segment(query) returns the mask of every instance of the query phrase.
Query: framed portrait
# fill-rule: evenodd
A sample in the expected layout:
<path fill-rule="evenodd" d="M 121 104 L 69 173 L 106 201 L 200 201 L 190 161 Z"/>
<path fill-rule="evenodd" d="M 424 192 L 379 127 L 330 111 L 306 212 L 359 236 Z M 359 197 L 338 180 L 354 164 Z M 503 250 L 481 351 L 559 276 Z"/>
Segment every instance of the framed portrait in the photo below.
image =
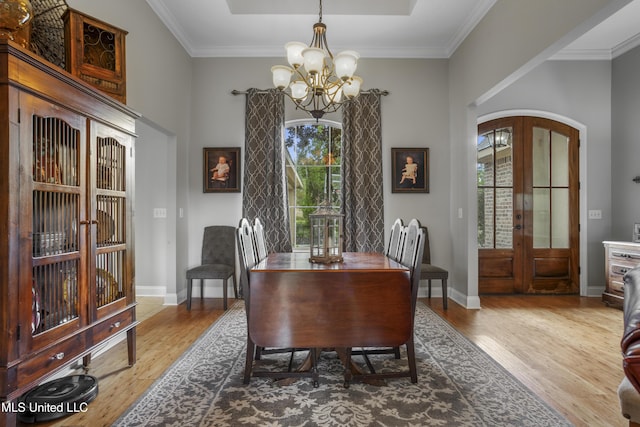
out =
<path fill-rule="evenodd" d="M 640 223 L 636 223 L 634 224 L 633 233 L 633 242 L 638 243 L 640 243 Z"/>
<path fill-rule="evenodd" d="M 240 192 L 241 188 L 240 178 L 241 176 L 241 152 L 240 147 L 225 148 L 215 147 L 205 147 L 203 154 L 203 193 L 231 192 Z"/>
<path fill-rule="evenodd" d="M 429 148 L 391 148 L 392 180 L 392 193 L 429 193 Z"/>

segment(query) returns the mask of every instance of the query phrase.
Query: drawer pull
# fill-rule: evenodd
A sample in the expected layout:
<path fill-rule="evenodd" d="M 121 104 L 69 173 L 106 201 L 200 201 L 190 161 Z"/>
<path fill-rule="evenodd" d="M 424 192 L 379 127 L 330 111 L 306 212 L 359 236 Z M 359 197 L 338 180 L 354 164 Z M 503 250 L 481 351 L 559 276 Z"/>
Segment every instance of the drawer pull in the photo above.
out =
<path fill-rule="evenodd" d="M 62 360 L 64 358 L 65 354 L 63 351 L 52 356 L 51 360 Z"/>
<path fill-rule="evenodd" d="M 638 259 L 639 257 L 638 255 L 626 253 L 613 252 L 612 255 L 614 257 L 628 259 Z"/>
<path fill-rule="evenodd" d="M 113 323 L 111 327 L 113 328 L 111 329 L 115 328 L 119 328 L 121 324 L 120 321 L 116 321 L 118 322 Z"/>

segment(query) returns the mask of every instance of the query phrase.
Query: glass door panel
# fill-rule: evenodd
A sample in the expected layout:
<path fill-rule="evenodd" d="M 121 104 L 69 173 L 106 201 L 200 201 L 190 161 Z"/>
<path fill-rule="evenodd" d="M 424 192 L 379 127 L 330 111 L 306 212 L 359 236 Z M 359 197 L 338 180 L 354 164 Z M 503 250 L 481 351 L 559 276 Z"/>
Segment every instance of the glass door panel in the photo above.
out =
<path fill-rule="evenodd" d="M 477 152 L 478 217 L 478 244 L 480 248 L 513 248 L 513 183 L 512 128 L 501 128 L 480 135 L 478 139 Z"/>
<path fill-rule="evenodd" d="M 79 317 L 77 276 L 80 260 L 79 248 L 80 188 L 80 130 L 75 128 L 61 118 L 33 115 L 31 124 L 33 137 L 32 148 L 32 234 L 33 238 L 32 251 L 33 262 L 32 277 L 32 311 L 31 332 L 34 336 L 56 328 Z"/>
<path fill-rule="evenodd" d="M 551 244 L 550 227 L 551 222 L 550 217 L 550 192 L 548 188 L 534 188 L 533 191 L 533 248 L 549 248 Z"/>
<path fill-rule="evenodd" d="M 126 276 L 126 235 L 127 187 L 126 164 L 128 147 L 114 137 L 98 137 L 97 139 L 97 153 L 95 166 L 96 184 L 95 212 L 96 226 L 96 243 L 97 251 L 95 261 L 96 278 L 95 289 L 95 299 L 96 307 L 100 309 L 118 300 L 126 297 L 124 280 Z"/>
<path fill-rule="evenodd" d="M 557 187 L 569 187 L 569 140 L 567 136 L 555 132 L 551 132 L 551 170 L 552 186 Z"/>
<path fill-rule="evenodd" d="M 534 127 L 532 144 L 533 174 L 533 224 L 534 248 L 569 248 L 569 193 L 568 189 L 569 181 L 569 140 L 567 136 L 539 127 Z"/>
<path fill-rule="evenodd" d="M 569 235 L 570 226 L 569 217 L 569 192 L 568 188 L 551 188 L 551 204 L 552 208 L 551 225 L 551 234 L 552 238 L 551 245 L 552 248 L 570 248 Z"/>

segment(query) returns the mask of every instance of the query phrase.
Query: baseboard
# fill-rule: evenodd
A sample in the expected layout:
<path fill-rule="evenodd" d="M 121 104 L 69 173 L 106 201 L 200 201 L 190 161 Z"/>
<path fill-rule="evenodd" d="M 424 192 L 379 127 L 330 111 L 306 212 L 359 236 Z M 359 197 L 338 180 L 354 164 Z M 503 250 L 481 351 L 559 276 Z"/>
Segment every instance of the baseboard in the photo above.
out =
<path fill-rule="evenodd" d="M 587 295 L 585 296 L 592 297 L 601 297 L 605 289 L 603 286 L 588 286 L 587 289 Z"/>
<path fill-rule="evenodd" d="M 165 297 L 167 286 L 152 286 L 136 285 L 135 289 L 136 291 L 136 295 L 138 296 L 161 297 Z"/>

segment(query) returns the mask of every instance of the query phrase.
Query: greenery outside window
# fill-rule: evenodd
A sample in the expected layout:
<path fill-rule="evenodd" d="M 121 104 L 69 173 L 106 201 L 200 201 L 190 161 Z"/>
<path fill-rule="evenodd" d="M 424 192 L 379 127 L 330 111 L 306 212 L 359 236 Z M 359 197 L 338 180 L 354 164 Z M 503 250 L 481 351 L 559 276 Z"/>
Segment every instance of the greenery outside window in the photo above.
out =
<path fill-rule="evenodd" d="M 333 208 L 341 210 L 341 195 L 342 184 L 341 177 L 342 131 L 340 123 L 324 120 L 288 121 L 285 131 L 287 187 L 288 192 L 291 238 L 294 250 L 309 250 L 309 214 L 314 212 L 328 197 Z"/>

